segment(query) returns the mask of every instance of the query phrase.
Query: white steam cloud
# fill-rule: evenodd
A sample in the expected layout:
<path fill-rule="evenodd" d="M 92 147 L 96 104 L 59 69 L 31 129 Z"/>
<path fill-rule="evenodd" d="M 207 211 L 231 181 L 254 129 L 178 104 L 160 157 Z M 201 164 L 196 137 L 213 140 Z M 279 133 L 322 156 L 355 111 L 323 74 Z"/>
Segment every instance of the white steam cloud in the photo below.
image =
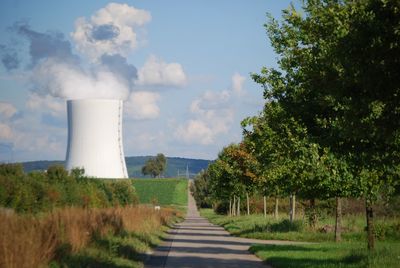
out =
<path fill-rule="evenodd" d="M 65 99 L 105 98 L 116 99 L 126 99 L 129 94 L 129 87 L 124 83 L 114 74 L 108 71 L 98 70 L 91 74 L 70 64 L 61 63 L 53 59 L 47 59 L 35 67 L 32 78 L 37 87 L 37 91 L 44 94 L 49 93 L 53 96 Z"/>
<path fill-rule="evenodd" d="M 25 22 L 14 25 L 15 31 L 29 40 L 30 44 L 30 51 L 32 62 L 32 81 L 34 86 L 33 91 L 44 98 L 48 94 L 56 98 L 71 99 L 101 98 L 126 100 L 134 86 L 137 76 L 137 71 L 136 67 L 128 63 L 126 57 L 138 44 L 137 29 L 151 20 L 151 16 L 149 12 L 131 7 L 125 4 L 110 3 L 96 12 L 90 19 L 78 18 L 75 23 L 75 31 L 70 34 L 76 48 L 81 54 L 81 58 L 72 54 L 69 43 L 61 34 L 45 33 L 34 32 Z M 37 44 L 44 44 L 44 50 L 36 50 Z M 57 44 L 63 45 L 61 50 L 54 49 Z M 88 67 L 83 67 L 86 59 L 90 63 Z"/>
<path fill-rule="evenodd" d="M 147 23 L 151 20 L 151 16 L 149 12 L 132 7 L 125 4 L 110 3 L 105 7 L 99 10 L 88 20 L 81 18 L 77 19 L 75 23 L 76 29 L 71 35 L 75 43 L 78 50 L 84 55 L 89 57 L 93 61 L 97 61 L 103 54 L 118 54 L 125 56 L 139 45 L 136 30 Z"/>
<path fill-rule="evenodd" d="M 110 3 L 98 10 L 90 18 L 80 17 L 75 22 L 75 30 L 70 34 L 72 42 L 66 39 L 62 33 L 54 31 L 39 32 L 32 29 L 27 21 L 17 21 L 10 29 L 19 37 L 28 41 L 28 50 L 31 61 L 25 66 L 20 66 L 20 58 L 13 46 L 0 44 L 0 61 L 7 71 L 26 70 L 31 74 L 29 78 L 32 86 L 32 92 L 26 104 L 28 109 L 47 108 L 51 115 L 58 116 L 63 109 L 65 99 L 118 99 L 127 101 L 125 112 L 133 119 L 153 119 L 159 116 L 158 102 L 160 98 L 159 94 L 152 92 L 154 88 L 149 87 L 180 87 L 186 84 L 187 78 L 182 66 L 177 62 L 168 63 L 153 55 L 148 58 L 143 67 L 138 69 L 127 61 L 127 56 L 140 46 L 144 26 L 151 21 L 151 15 L 148 11 L 135 8 L 126 4 Z M 0 106 L 0 113 L 3 117 L 12 114 L 10 107 Z M 9 133 L 3 126 L 4 133 Z M 75 54 L 73 48 L 80 54 Z"/>

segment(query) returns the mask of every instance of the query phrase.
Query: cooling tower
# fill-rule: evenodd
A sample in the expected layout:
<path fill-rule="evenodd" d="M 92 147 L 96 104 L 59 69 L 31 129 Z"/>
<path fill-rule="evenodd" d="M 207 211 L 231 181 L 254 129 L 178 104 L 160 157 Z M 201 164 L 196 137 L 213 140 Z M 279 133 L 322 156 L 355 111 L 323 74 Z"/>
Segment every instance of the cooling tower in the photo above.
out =
<path fill-rule="evenodd" d="M 91 99 L 89 100 L 71 100 L 67 101 L 68 122 L 68 143 L 66 159 L 66 168 L 69 170 L 76 167 L 85 169 L 85 175 L 100 178 L 128 178 L 124 155 L 122 139 L 122 109 L 123 103 L 119 100 Z"/>

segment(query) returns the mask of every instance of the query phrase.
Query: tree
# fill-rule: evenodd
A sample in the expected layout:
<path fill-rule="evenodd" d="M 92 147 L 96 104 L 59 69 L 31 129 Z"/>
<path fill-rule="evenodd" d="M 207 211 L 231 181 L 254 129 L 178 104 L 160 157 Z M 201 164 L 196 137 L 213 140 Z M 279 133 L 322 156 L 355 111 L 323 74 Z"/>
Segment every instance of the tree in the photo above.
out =
<path fill-rule="evenodd" d="M 400 60 L 399 1 L 389 1 L 312 0 L 304 2 L 304 18 L 292 7 L 284 11 L 282 24 L 271 18 L 266 26 L 272 45 L 280 57 L 279 62 L 280 70 L 263 68 L 260 75 L 254 74 L 253 79 L 264 86 L 266 99 L 277 101 L 289 115 L 302 124 L 307 130 L 310 141 L 318 145 L 320 151 L 326 152 L 324 157 L 331 160 L 339 171 L 350 171 L 352 176 L 331 176 L 330 179 L 340 180 L 343 187 L 328 187 L 337 197 L 353 195 L 365 197 L 366 203 L 366 212 L 368 239 L 368 249 L 374 249 L 373 211 L 372 204 L 384 189 L 389 195 L 399 181 L 400 149 L 400 65 Z"/>
<path fill-rule="evenodd" d="M 160 177 L 166 169 L 167 161 L 166 162 L 166 158 L 162 153 L 158 153 L 156 157 L 152 157 L 147 160 L 145 164 L 142 168 L 142 173 L 145 175 L 150 175 L 153 177 Z"/>
<path fill-rule="evenodd" d="M 249 148 L 247 148 L 246 143 L 242 142 L 238 144 L 233 144 L 227 147 L 225 152 L 226 154 L 227 160 L 230 164 L 234 175 L 237 179 L 240 185 L 242 185 L 244 191 L 246 195 L 247 214 L 250 215 L 249 194 L 254 193 L 254 183 L 256 180 L 256 172 L 258 164 L 256 160 L 253 155 L 249 152 Z"/>
<path fill-rule="evenodd" d="M 327 160 L 333 160 L 331 153 L 326 149 L 320 148 L 319 145 L 310 141 L 307 130 L 304 126 L 289 115 L 277 101 L 271 101 L 266 103 L 262 114 L 258 117 L 247 119 L 242 122 L 244 129 L 244 138 L 250 144 L 252 144 L 252 151 L 259 162 L 261 167 L 258 179 L 264 190 L 264 194 L 281 195 L 289 195 L 292 197 L 291 218 L 293 221 L 295 207 L 294 196 L 299 195 L 304 198 L 310 199 L 310 205 L 311 211 L 314 211 L 315 203 L 315 198 L 327 198 L 332 193 L 334 185 L 340 185 L 333 180 L 334 176 L 339 169 Z M 315 213 L 310 213 L 310 225 L 314 227 L 316 222 Z"/>
<path fill-rule="evenodd" d="M 200 208 L 210 208 L 212 204 L 211 201 L 211 195 L 209 187 L 209 179 L 210 181 L 208 170 L 202 170 L 195 178 L 193 184 L 191 184 L 191 190 L 193 194 L 193 196 L 196 201 L 196 205 Z"/>
<path fill-rule="evenodd" d="M 219 154 L 217 160 L 210 165 L 208 169 L 210 180 L 210 191 L 215 201 L 219 201 L 225 203 L 229 203 L 229 215 L 240 215 L 240 199 L 245 193 L 245 187 L 241 180 L 240 176 L 239 171 L 235 163 L 233 156 L 234 152 L 239 145 L 232 144 L 228 146 L 223 148 Z"/>

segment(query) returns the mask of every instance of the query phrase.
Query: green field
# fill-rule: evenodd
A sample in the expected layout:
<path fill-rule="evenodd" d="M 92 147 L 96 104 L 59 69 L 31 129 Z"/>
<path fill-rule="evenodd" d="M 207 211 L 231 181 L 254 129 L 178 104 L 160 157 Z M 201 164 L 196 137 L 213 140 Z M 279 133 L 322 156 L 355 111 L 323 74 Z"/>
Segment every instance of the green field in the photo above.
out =
<path fill-rule="evenodd" d="M 183 206 L 187 206 L 188 198 L 187 194 L 188 180 L 186 179 L 166 179 L 134 179 L 133 184 L 135 188 L 141 204 L 147 204 L 168 205 Z"/>

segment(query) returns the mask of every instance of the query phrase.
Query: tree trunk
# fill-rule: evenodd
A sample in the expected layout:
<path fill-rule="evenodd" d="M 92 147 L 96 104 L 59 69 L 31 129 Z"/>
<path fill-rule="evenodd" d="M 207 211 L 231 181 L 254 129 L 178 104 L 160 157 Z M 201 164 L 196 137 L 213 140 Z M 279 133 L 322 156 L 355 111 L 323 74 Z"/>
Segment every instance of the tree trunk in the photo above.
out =
<path fill-rule="evenodd" d="M 232 212 L 232 216 L 235 216 L 236 214 L 236 197 L 234 194 L 233 199 L 232 209 L 233 207 Z"/>
<path fill-rule="evenodd" d="M 371 251 L 375 249 L 375 238 L 374 231 L 373 212 L 372 202 L 367 199 L 366 200 L 366 212 L 367 228 L 368 246 L 368 250 L 372 250 Z"/>
<path fill-rule="evenodd" d="M 229 198 L 229 216 L 232 216 L 232 200 L 233 199 Z"/>
<path fill-rule="evenodd" d="M 311 198 L 313 199 L 310 199 L 310 209 L 309 220 L 309 224 L 312 229 L 315 229 L 317 224 L 317 215 L 316 211 L 315 198 Z"/>
<path fill-rule="evenodd" d="M 266 197 L 264 194 L 263 198 L 264 210 L 264 217 L 265 219 L 267 214 L 266 209 Z"/>
<path fill-rule="evenodd" d="M 246 192 L 247 204 L 247 215 L 250 215 L 250 209 L 249 196 L 248 192 Z"/>
<path fill-rule="evenodd" d="M 237 216 L 240 216 L 240 196 L 238 196 L 237 207 Z"/>
<path fill-rule="evenodd" d="M 293 194 L 292 199 L 293 205 L 293 209 L 292 207 L 293 211 L 293 220 L 295 220 L 296 216 L 296 196 L 297 195 Z"/>
<path fill-rule="evenodd" d="M 275 219 L 278 219 L 279 215 L 279 200 L 277 196 L 275 196 L 275 209 L 274 213 Z"/>
<path fill-rule="evenodd" d="M 290 196 L 290 222 L 293 222 L 295 219 L 296 203 L 296 199 L 294 194 Z"/>
<path fill-rule="evenodd" d="M 340 197 L 336 197 L 336 211 L 335 228 L 335 242 L 340 242 L 341 240 L 341 231 L 342 213 L 342 200 Z"/>

